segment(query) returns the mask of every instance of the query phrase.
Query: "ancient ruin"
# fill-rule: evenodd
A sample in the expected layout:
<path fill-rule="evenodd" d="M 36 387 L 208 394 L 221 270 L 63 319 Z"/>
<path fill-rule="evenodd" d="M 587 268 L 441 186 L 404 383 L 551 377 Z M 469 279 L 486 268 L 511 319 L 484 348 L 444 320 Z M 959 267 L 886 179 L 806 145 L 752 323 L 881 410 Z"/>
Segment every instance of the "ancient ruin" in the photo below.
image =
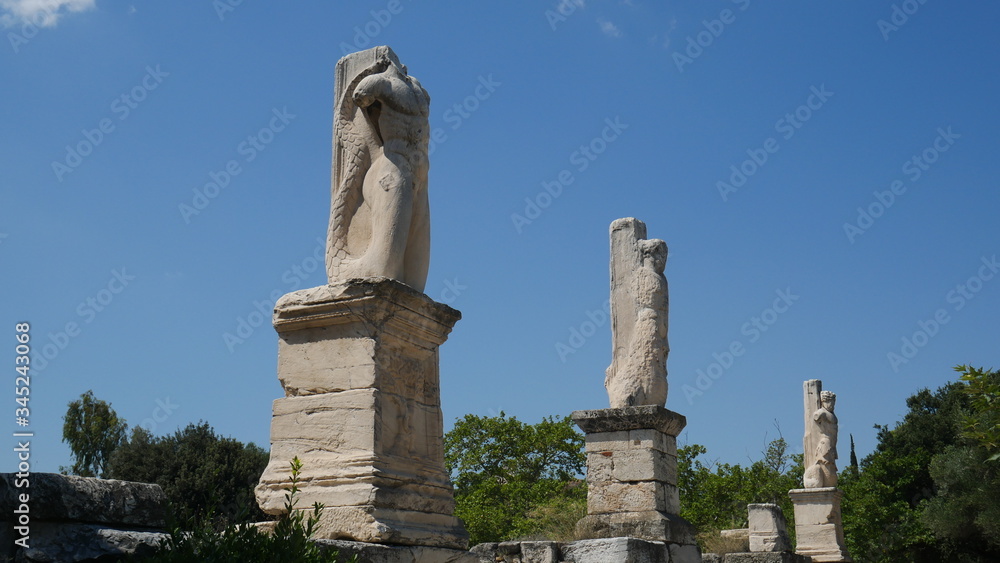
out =
<path fill-rule="evenodd" d="M 796 553 L 809 556 L 816 562 L 852 562 L 845 545 L 840 505 L 841 491 L 835 487 L 837 482 L 836 453 L 838 426 L 838 420 L 834 413 L 835 395 L 828 391 L 822 391 L 822 381 L 813 379 L 803 383 L 805 429 L 803 443 L 805 473 L 803 479 L 803 489 L 795 489 L 789 492 L 795 510 Z"/>
<path fill-rule="evenodd" d="M 429 263 L 430 223 L 427 189 L 430 97 L 389 47 L 380 46 L 344 57 L 337 63 L 335 83 L 331 214 L 327 242 L 327 275 L 330 284 L 361 278 L 384 277 L 402 282 L 418 291 L 424 290 Z"/>
<path fill-rule="evenodd" d="M 613 359 L 606 371 L 605 385 L 612 408 L 643 405 L 664 405 L 667 397 L 667 377 L 666 360 L 669 352 L 668 335 L 668 290 L 664 270 L 667 257 L 667 248 L 664 240 L 646 239 L 646 225 L 633 217 L 615 220 L 610 227 L 611 248 L 610 271 L 611 281 L 610 300 L 611 306 Z"/>
<path fill-rule="evenodd" d="M 466 551 L 468 535 L 454 513 L 453 493 L 443 456 L 443 423 L 440 405 L 438 351 L 461 314 L 423 295 L 429 256 L 429 215 L 427 207 L 427 94 L 387 46 L 348 55 L 337 62 L 331 219 L 327 255 L 328 285 L 286 294 L 275 305 L 273 323 L 278 335 L 278 376 L 286 395 L 274 402 L 271 432 L 271 459 L 255 491 L 262 510 L 272 514 L 283 512 L 286 489 L 290 486 L 289 463 L 296 456 L 303 462 L 298 506 L 306 508 L 318 501 L 324 505 L 317 538 L 421 547 L 416 560 L 474 561 Z"/>
<path fill-rule="evenodd" d="M 610 263 L 613 360 L 605 375 L 611 408 L 573 412 L 573 420 L 586 434 L 587 476 L 588 489 L 587 514 L 577 525 L 577 535 L 587 538 L 627 537 L 662 543 L 670 550 L 670 562 L 700 561 L 700 553 L 695 543 L 693 527 L 679 516 L 680 502 L 677 486 L 676 438 L 686 424 L 686 417 L 664 408 L 667 395 L 666 366 L 667 346 L 667 283 L 663 274 L 666 258 L 666 245 L 662 240 L 647 240 L 645 223 L 633 218 L 615 220 L 610 227 L 611 254 Z"/>

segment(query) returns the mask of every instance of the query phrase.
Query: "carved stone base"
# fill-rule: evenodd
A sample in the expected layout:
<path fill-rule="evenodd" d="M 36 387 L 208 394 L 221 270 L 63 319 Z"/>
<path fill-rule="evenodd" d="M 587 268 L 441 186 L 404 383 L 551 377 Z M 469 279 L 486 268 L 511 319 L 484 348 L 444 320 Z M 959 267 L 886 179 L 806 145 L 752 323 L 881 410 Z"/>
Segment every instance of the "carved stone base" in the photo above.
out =
<path fill-rule="evenodd" d="M 573 412 L 573 420 L 586 434 L 588 498 L 588 515 L 576 525 L 579 537 L 596 538 L 630 537 L 682 545 L 695 545 L 695 531 L 690 524 L 679 516 L 680 504 L 677 486 L 676 437 L 687 423 L 683 416 L 658 406 L 641 406 Z"/>
<path fill-rule="evenodd" d="M 438 349 L 461 314 L 396 281 L 379 278 L 302 290 L 283 296 L 276 305 L 273 322 L 279 335 L 278 376 L 287 396 L 274 402 L 271 432 L 271 458 L 255 491 L 261 509 L 270 514 L 283 512 L 290 479 L 290 461 L 296 456 L 302 461 L 297 508 L 308 509 L 316 501 L 325 505 L 316 538 L 465 549 L 468 535 L 454 513 L 453 491 L 444 464 L 438 366 Z"/>
<path fill-rule="evenodd" d="M 840 503 L 841 491 L 833 487 L 798 489 L 788 491 L 794 507 L 797 549 L 795 553 L 811 557 L 814 562 L 851 562 L 844 540 Z"/>

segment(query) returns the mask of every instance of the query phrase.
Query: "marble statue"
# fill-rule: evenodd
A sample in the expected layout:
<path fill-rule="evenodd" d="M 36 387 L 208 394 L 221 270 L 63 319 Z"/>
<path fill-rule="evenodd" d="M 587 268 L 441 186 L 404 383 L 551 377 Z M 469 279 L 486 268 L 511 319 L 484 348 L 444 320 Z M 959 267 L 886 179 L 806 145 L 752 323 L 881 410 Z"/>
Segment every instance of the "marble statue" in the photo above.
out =
<path fill-rule="evenodd" d="M 668 327 L 668 289 L 664 271 L 667 255 L 666 243 L 658 239 L 646 239 L 646 225 L 635 218 L 617 219 L 611 226 L 611 307 L 613 359 L 606 371 L 605 384 L 612 408 L 646 405 L 664 406 L 667 396 L 667 376 L 666 361 L 669 350 L 667 337 Z"/>
<path fill-rule="evenodd" d="M 836 395 L 829 391 L 820 391 L 820 406 L 811 412 L 811 423 L 807 428 L 807 434 L 811 434 L 812 454 L 809 458 L 810 464 L 806 467 L 803 479 L 803 484 L 806 488 L 837 487 L 837 469 L 836 464 L 837 454 L 838 421 L 834 412 Z"/>
<path fill-rule="evenodd" d="M 429 127 L 429 95 L 415 78 L 411 77 L 390 47 L 380 46 L 344 57 L 336 64 L 331 215 L 328 234 L 326 263 L 329 283 L 353 279 L 385 277 L 399 281 L 419 291 L 424 289 L 429 264 L 430 230 L 427 188 Z"/>

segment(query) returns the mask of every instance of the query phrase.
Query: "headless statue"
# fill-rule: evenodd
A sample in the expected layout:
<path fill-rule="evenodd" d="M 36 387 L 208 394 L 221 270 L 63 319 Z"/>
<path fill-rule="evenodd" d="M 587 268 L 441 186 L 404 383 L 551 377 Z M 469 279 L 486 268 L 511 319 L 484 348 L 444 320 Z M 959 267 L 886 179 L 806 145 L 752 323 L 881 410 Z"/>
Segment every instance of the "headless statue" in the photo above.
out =
<path fill-rule="evenodd" d="M 387 277 L 402 282 L 419 291 L 424 290 L 429 263 L 430 231 L 427 188 L 429 127 L 429 96 L 417 80 L 407 74 L 407 70 L 388 47 L 377 47 L 343 57 L 337 64 L 331 218 L 327 243 L 327 270 L 329 283 L 359 278 Z"/>

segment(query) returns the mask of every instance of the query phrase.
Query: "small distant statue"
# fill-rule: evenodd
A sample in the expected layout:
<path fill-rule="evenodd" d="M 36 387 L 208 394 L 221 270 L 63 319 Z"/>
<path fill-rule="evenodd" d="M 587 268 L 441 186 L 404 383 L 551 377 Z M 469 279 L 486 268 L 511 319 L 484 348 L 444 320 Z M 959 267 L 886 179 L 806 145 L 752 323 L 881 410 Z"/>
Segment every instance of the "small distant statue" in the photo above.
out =
<path fill-rule="evenodd" d="M 611 304 L 613 355 L 612 363 L 606 371 L 605 384 L 612 408 L 643 405 L 665 405 L 668 390 L 666 362 L 669 351 L 668 336 L 668 287 L 664 272 L 667 256 L 667 243 L 658 239 L 645 239 L 645 224 L 635 219 L 630 218 L 616 220 L 611 227 Z"/>
<path fill-rule="evenodd" d="M 806 488 L 831 487 L 836 487 L 838 479 L 836 463 L 837 457 L 838 420 L 834 412 L 836 395 L 829 391 L 822 391 L 820 395 L 821 405 L 812 415 L 813 429 L 817 436 L 814 458 L 815 462 L 805 470 L 803 483 Z"/>
<path fill-rule="evenodd" d="M 424 291 L 429 263 L 430 231 L 427 187 L 429 128 L 429 95 L 388 47 L 380 46 L 344 57 L 337 63 L 331 215 L 327 244 L 327 272 L 330 283 L 357 278 L 387 277 Z"/>

